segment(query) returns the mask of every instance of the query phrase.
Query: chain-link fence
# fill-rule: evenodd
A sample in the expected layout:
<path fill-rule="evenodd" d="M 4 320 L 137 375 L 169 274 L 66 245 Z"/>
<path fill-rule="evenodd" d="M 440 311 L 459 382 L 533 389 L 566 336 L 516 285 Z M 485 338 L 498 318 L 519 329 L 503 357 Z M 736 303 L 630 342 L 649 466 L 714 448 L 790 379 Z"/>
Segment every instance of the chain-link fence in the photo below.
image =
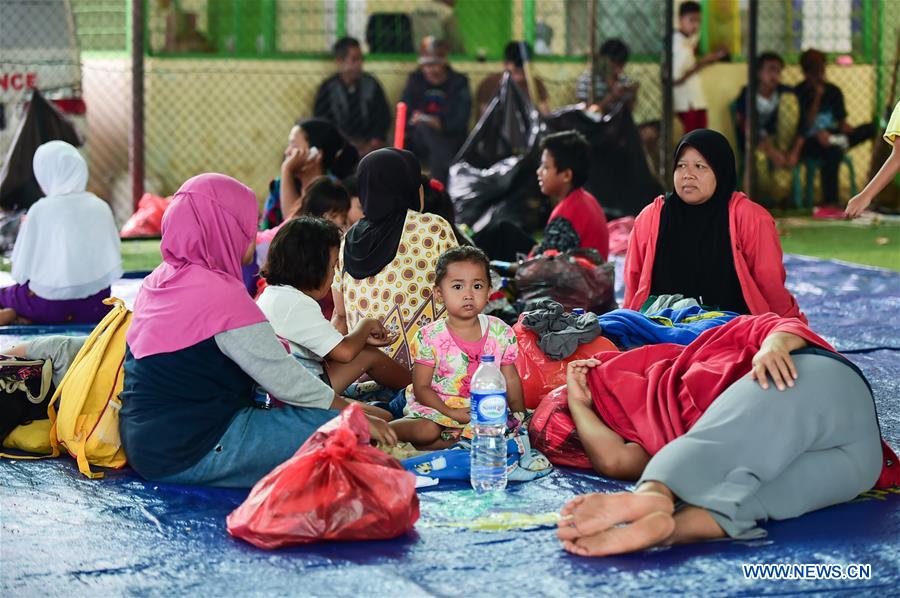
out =
<path fill-rule="evenodd" d="M 133 205 L 129 152 L 134 124 L 132 111 L 133 31 L 143 37 L 143 134 L 134 137 L 145 162 L 143 187 L 164 196 L 197 172 L 213 170 L 229 173 L 251 185 L 262 199 L 277 173 L 292 122 L 311 115 L 317 89 L 336 69 L 331 47 L 345 35 L 361 40 L 366 70 L 380 82 L 392 111 L 409 75 L 415 68 L 420 37 L 431 34 L 448 40 L 452 67 L 468 76 L 473 98 L 483 77 L 502 70 L 504 48 L 509 40 L 527 39 L 535 49 L 532 72 L 543 82 L 551 109 L 578 102 L 586 88 L 593 46 L 595 82 L 612 79 L 600 49 L 609 40 L 622 40 L 629 51 L 623 74 L 639 89 L 632 110 L 654 172 L 665 172 L 682 125 L 673 115 L 670 84 L 663 84 L 666 59 L 672 55 L 666 23 L 677 29 L 679 0 L 299 0 L 136 0 L 144 10 L 134 14 L 131 0 L 3 0 L 0 7 L 3 125 L 4 154 L 33 87 L 38 87 L 73 114 L 85 136 L 93 191 L 112 201 L 120 221 L 129 215 Z M 757 54 L 773 50 L 785 60 L 781 83 L 792 86 L 804 79 L 798 63 L 801 52 L 813 46 L 825 52 L 827 79 L 843 90 L 849 124 L 872 122 L 889 101 L 900 4 L 889 0 L 756 0 L 756 23 L 751 23 L 751 0 L 701 0 L 703 23 L 697 37 L 700 56 L 724 46 L 731 58 L 698 73 L 706 97 L 709 126 L 724 132 L 738 146 L 741 114 L 735 101 L 757 63 L 748 64 L 750 41 L 755 38 Z M 761 149 L 763 141 L 752 139 L 746 185 L 762 201 L 790 204 L 806 190 L 805 169 L 780 168 Z M 791 149 L 801 115 L 799 103 L 786 102 L 772 138 L 775 148 Z M 857 189 L 867 180 L 873 147 L 869 141 L 848 151 Z M 841 165 L 840 192 L 844 201 L 851 190 L 849 169 Z M 480 111 L 476 101 L 469 123 L 472 127 Z M 815 198 L 822 196 L 817 177 L 813 177 Z M 9 48 L 12 30 L 17 33 L 14 53 Z"/>

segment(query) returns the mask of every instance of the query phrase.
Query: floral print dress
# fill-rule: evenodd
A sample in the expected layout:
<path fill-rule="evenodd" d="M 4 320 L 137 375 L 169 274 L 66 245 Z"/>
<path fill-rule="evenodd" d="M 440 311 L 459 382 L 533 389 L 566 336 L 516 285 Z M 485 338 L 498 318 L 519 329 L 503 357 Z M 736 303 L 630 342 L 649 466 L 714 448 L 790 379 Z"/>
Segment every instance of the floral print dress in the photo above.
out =
<path fill-rule="evenodd" d="M 514 364 L 518 353 L 517 339 L 512 328 L 497 317 L 479 315 L 483 337 L 477 342 L 467 342 L 458 338 L 450 331 L 445 318 L 437 320 L 419 330 L 414 343 L 414 363 L 434 368 L 431 387 L 448 408 L 469 408 L 471 380 L 482 355 L 494 355 L 496 363 L 502 366 Z M 405 412 L 407 417 L 428 419 L 447 429 L 444 438 L 452 438 L 460 436 L 471 438 L 471 430 L 469 424 L 462 424 L 439 412 L 416 401 L 412 385 L 406 389 L 407 406 Z"/>

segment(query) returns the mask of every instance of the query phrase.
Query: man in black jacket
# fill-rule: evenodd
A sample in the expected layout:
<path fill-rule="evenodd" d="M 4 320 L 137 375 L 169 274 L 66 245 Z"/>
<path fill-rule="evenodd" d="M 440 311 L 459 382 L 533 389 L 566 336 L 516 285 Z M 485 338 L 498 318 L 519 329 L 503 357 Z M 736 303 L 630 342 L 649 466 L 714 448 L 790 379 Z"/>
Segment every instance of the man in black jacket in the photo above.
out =
<path fill-rule="evenodd" d="M 338 72 L 321 84 L 316 96 L 314 108 L 315 116 L 332 122 L 355 145 L 361 156 L 375 149 L 384 147 L 390 122 L 390 110 L 383 89 L 377 79 L 363 71 L 363 56 L 359 42 L 351 37 L 343 37 L 334 44 L 334 55 Z"/>
<path fill-rule="evenodd" d="M 420 68 L 409 75 L 402 97 L 408 108 L 409 119 L 406 137 L 408 148 L 430 167 L 431 177 L 446 184 L 450 161 L 466 139 L 471 109 L 471 96 L 468 77 L 453 70 L 447 62 L 447 45 L 442 41 L 429 36 L 422 39 L 419 61 Z"/>

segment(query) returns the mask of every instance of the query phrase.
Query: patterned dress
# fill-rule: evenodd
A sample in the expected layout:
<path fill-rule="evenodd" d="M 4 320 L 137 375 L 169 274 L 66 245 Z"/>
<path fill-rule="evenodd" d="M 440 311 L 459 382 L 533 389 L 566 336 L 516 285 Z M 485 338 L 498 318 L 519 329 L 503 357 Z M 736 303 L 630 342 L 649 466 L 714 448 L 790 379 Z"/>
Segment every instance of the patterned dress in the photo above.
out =
<path fill-rule="evenodd" d="M 357 280 L 343 270 L 342 256 L 339 262 L 334 285 L 343 297 L 348 328 L 352 330 L 361 319 L 378 318 L 391 331 L 398 334 L 397 342 L 384 350 L 397 362 L 411 369 L 413 362 L 409 345 L 420 329 L 442 315 L 445 308 L 433 296 L 436 262 L 442 253 L 458 245 L 451 225 L 439 216 L 408 210 L 405 225 L 394 260 L 375 276 Z"/>
<path fill-rule="evenodd" d="M 496 363 L 502 366 L 514 364 L 518 353 L 517 339 L 513 329 L 498 318 L 481 315 L 484 333 L 480 341 L 468 342 L 458 338 L 449 330 L 446 319 L 442 318 L 419 330 L 414 345 L 415 363 L 434 368 L 431 387 L 448 408 L 470 408 L 470 383 L 482 355 L 493 355 Z M 470 425 L 462 424 L 416 401 L 412 385 L 406 391 L 407 404 L 406 413 L 407 417 L 428 419 L 446 428 L 456 429 L 456 437 L 461 430 L 463 437 L 471 437 Z"/>

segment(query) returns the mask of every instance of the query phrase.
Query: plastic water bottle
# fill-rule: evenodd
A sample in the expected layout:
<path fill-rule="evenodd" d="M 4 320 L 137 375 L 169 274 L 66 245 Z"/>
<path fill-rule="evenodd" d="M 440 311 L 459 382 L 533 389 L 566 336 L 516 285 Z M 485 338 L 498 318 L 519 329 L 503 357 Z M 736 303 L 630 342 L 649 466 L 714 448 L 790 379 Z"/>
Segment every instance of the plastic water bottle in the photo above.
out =
<path fill-rule="evenodd" d="M 473 438 L 470 459 L 470 480 L 475 491 L 480 493 L 506 489 L 507 481 L 506 463 L 507 459 L 507 444 L 504 436 L 507 419 L 506 382 L 492 355 L 481 356 L 480 364 L 473 376 L 471 384 L 471 423 L 473 430 Z"/>

